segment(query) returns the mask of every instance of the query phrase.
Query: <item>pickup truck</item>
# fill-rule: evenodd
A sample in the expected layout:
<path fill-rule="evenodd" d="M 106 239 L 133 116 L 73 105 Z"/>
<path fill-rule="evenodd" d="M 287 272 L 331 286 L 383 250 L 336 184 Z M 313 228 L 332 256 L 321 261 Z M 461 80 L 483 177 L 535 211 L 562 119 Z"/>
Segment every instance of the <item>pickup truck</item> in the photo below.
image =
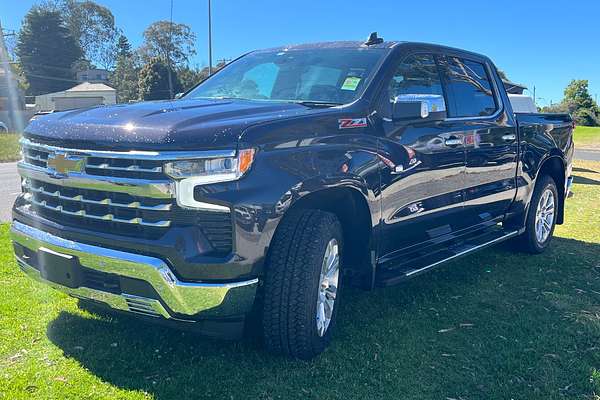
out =
<path fill-rule="evenodd" d="M 571 181 L 573 123 L 569 115 L 515 114 L 493 62 L 483 55 L 438 45 L 384 41 L 373 33 L 367 42 L 336 42 L 290 46 L 251 52 L 233 62 L 176 100 L 99 107 L 55 113 L 32 120 L 22 138 L 23 159 L 18 165 L 23 191 L 14 204 L 11 235 L 18 264 L 26 274 L 80 299 L 145 319 L 224 338 L 239 338 L 246 329 L 259 332 L 268 351 L 307 360 L 321 353 L 332 339 L 344 286 L 375 287 L 397 284 L 451 260 L 509 239 L 528 253 L 540 253 L 549 246 L 555 225 L 564 222 L 564 207 Z"/>

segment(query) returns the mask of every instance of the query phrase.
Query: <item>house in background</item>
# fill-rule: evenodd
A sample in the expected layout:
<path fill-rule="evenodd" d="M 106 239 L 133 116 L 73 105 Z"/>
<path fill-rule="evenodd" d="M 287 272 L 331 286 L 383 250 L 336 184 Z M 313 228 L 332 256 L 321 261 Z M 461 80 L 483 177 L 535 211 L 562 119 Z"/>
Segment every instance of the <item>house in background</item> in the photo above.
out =
<path fill-rule="evenodd" d="M 109 79 L 110 71 L 103 69 L 89 69 L 77 72 L 77 81 L 82 83 L 86 82 L 95 83 L 108 83 Z"/>
<path fill-rule="evenodd" d="M 101 83 L 95 83 L 85 82 L 65 91 L 36 96 L 36 112 L 55 111 L 60 111 L 81 108 L 85 108 L 100 105 L 109 105 L 116 104 L 116 90 L 108 85 Z"/>

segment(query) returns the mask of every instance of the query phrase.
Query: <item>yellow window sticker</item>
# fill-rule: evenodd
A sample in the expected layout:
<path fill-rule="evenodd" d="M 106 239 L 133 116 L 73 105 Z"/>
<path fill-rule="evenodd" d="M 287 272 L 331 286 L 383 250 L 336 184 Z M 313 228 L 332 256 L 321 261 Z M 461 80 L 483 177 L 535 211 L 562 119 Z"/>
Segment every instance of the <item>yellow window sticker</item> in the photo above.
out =
<path fill-rule="evenodd" d="M 359 84 L 361 80 L 361 78 L 357 77 L 347 77 L 344 82 L 341 88 L 342 90 L 346 90 L 355 91 Z"/>

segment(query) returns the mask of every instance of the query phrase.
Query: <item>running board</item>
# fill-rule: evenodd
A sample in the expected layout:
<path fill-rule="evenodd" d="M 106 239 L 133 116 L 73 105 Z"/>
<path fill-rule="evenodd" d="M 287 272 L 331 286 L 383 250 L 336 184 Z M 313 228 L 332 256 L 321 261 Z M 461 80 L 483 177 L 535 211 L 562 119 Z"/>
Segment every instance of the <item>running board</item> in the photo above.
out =
<path fill-rule="evenodd" d="M 400 283 L 409 278 L 430 270 L 444 263 L 507 240 L 518 235 L 519 231 L 504 232 L 506 231 L 493 231 L 485 233 L 463 243 L 452 246 L 429 255 L 414 259 L 409 265 L 405 264 L 401 267 L 384 269 L 378 272 L 376 278 L 376 286 L 391 286 Z"/>

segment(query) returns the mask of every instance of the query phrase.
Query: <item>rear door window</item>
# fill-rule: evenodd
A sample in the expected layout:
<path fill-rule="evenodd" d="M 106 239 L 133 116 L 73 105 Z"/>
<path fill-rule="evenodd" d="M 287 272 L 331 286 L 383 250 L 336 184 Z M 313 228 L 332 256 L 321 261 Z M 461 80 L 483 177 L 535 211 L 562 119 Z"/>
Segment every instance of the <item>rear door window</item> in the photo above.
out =
<path fill-rule="evenodd" d="M 498 104 L 492 86 L 490 77 L 486 66 L 482 63 L 457 57 L 450 56 L 440 57 L 441 70 L 444 76 L 447 97 L 448 99 L 448 111 L 449 117 L 483 117 L 492 115 L 498 110 Z"/>

